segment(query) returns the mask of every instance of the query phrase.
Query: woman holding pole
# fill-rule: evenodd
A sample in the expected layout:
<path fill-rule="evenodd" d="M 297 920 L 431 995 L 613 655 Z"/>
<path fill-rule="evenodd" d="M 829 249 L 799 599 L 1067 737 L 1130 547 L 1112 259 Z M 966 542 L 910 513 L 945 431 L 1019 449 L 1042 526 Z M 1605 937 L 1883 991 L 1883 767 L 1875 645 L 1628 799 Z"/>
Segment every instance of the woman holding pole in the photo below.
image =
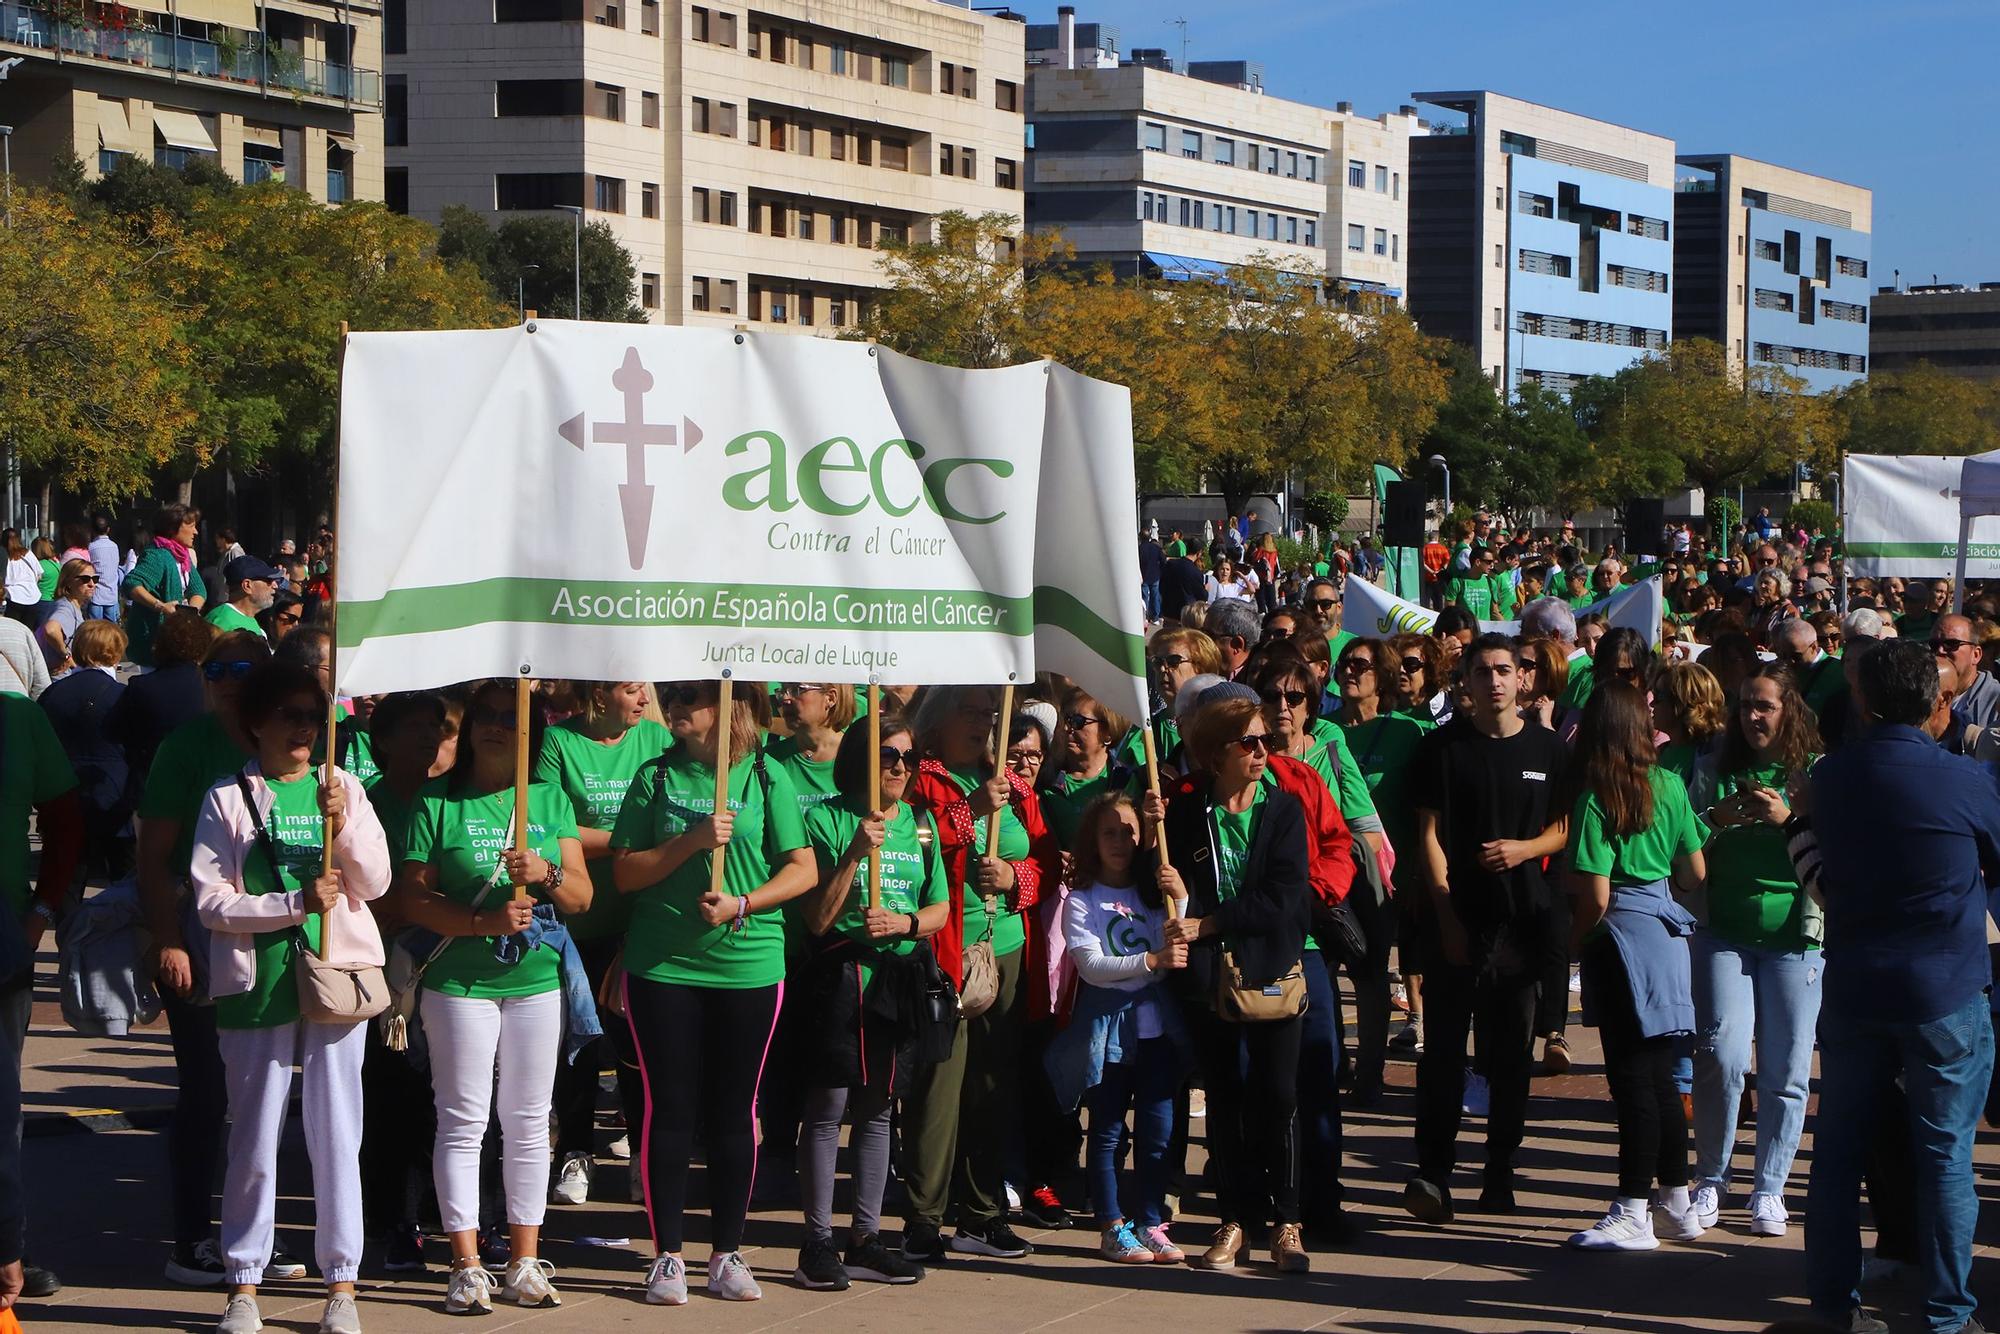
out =
<path fill-rule="evenodd" d="M 951 1250 L 999 1258 L 1020 1258 L 1031 1250 L 1003 1218 L 1006 1143 L 1019 1113 L 1011 1113 L 1028 992 L 1022 983 L 1028 934 L 1023 915 L 1059 877 L 1060 854 L 1032 788 L 998 763 L 1013 691 L 987 687 L 934 687 L 925 694 L 913 728 L 923 763 L 910 799 L 935 822 L 952 908 L 935 944 L 941 969 L 963 990 L 971 979 L 967 964 L 976 961 L 987 982 L 988 1006 L 959 1025 L 950 1057 L 920 1070 L 906 1104 L 909 1216 L 905 1231 L 905 1256 L 918 1262 L 943 1258 L 944 1244 L 939 1230 L 948 1200 L 956 1199 L 960 1226 Z"/>
<path fill-rule="evenodd" d="M 873 714 L 881 736 L 872 756 L 869 729 L 851 728 L 833 761 L 837 799 L 815 806 L 804 822 L 820 876 L 819 886 L 801 901 L 801 924 L 816 940 L 800 996 L 811 1025 L 804 1111 L 798 1154 L 807 1230 L 794 1278 L 809 1290 L 844 1290 L 852 1278 L 907 1284 L 923 1277 L 923 1267 L 886 1248 L 880 1240 L 880 1206 L 889 1171 L 891 1101 L 914 1065 L 921 988 L 915 979 L 921 942 L 943 928 L 950 910 L 935 836 L 904 800 L 918 765 L 911 734 L 899 716 Z M 831 1237 L 836 1158 L 843 1116 L 853 1122 L 853 1220 L 844 1265 Z M 879 764 L 879 798 L 870 798 L 870 766 Z"/>
<path fill-rule="evenodd" d="M 447 940 L 421 974 L 420 1013 L 428 1039 L 437 1123 L 433 1170 L 440 1212 L 454 1252 L 445 1309 L 454 1315 L 490 1311 L 495 1279 L 481 1264 L 478 1247 L 480 1146 L 495 1106 L 500 1120 L 510 1256 L 501 1299 L 531 1308 L 560 1304 L 538 1246 L 548 1196 L 550 1115 L 564 1027 L 560 951 L 529 936 L 537 900 L 571 916 L 587 911 L 593 896 L 574 811 L 561 787 L 527 782 L 526 756 L 542 743 L 542 717 L 522 683 L 491 680 L 477 687 L 467 708 L 465 741 L 445 782 L 424 794 L 409 829 L 406 858 L 396 881 L 401 917 Z"/>
<path fill-rule="evenodd" d="M 364 1242 L 359 1163 L 366 1022 L 324 1023 L 305 1020 L 293 974 L 295 954 L 310 950 L 336 966 L 381 966 L 383 944 L 367 903 L 387 890 L 391 868 L 383 831 L 357 780 L 329 766 L 325 783 L 310 761 L 328 705 L 314 674 L 285 664 L 266 664 L 244 682 L 237 713 L 256 754 L 250 763 L 209 790 L 195 828 L 192 871 L 197 916 L 210 931 L 209 976 L 231 1116 L 222 1216 L 225 1280 L 232 1288 L 218 1334 L 254 1334 L 262 1325 L 255 1298 L 274 1250 L 277 1160 L 295 1064 L 301 1065 L 305 1135 L 313 1174 L 316 1257 L 328 1290 L 321 1334 L 360 1334 L 353 1290 Z"/>
<path fill-rule="evenodd" d="M 629 790 L 612 835 L 614 887 L 635 898 L 624 957 L 626 1010 L 640 1064 L 646 1106 L 638 1156 L 656 1255 L 646 1279 L 647 1302 L 675 1306 L 688 1301 L 682 1249 L 688 1179 L 696 1126 L 703 1128 L 712 1229 L 707 1281 L 712 1296 L 754 1301 L 763 1295 L 739 1250 L 757 1161 L 753 1111 L 784 991 L 785 939 L 782 905 L 810 889 L 817 879 L 791 779 L 780 767 L 757 762 L 758 724 L 751 697 L 762 686 L 709 680 L 662 684 L 659 695 L 676 745 L 642 768 Z"/>

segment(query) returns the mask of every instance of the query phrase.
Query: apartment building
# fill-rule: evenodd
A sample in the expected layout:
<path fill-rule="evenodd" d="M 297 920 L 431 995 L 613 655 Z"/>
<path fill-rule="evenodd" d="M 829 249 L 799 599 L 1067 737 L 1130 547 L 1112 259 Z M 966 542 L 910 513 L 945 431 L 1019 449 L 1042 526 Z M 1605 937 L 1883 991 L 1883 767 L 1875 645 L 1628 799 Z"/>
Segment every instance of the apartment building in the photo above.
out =
<path fill-rule="evenodd" d="M 492 0 L 491 5 L 409 0 L 405 42 L 390 54 L 388 97 L 398 116 L 388 149 L 391 205 L 434 221 L 447 205 L 464 205 L 497 221 L 517 212 L 582 207 L 586 220 L 605 222 L 636 261 L 642 303 L 653 320 L 677 324 L 768 324 L 821 333 L 849 326 L 883 282 L 876 247 L 882 238 L 920 236 L 939 212 L 1023 213 L 1023 23 L 925 0 L 762 0 L 752 5 L 643 0 Z"/>
<path fill-rule="evenodd" d="M 1864 377 L 1868 368 L 1872 193 L 1864 188 L 1733 154 L 1680 155 L 1675 200 L 1673 331 L 1676 338 L 1701 337 L 1720 342 L 1735 366 L 1775 365 L 1803 379 L 1815 393 L 1835 389 Z"/>
<path fill-rule="evenodd" d="M 61 155 L 74 154 L 94 179 L 128 156 L 173 167 L 201 157 L 246 183 L 278 178 L 325 202 L 383 197 L 382 14 L 380 3 L 316 0 L 133 0 L 117 5 L 28 5 L 0 0 L 0 62 L 19 59 L 0 84 L 0 124 L 10 125 L 13 169 L 30 181 L 42 177 Z"/>
<path fill-rule="evenodd" d="M 1271 96 L 1263 89 L 1261 67 L 1245 61 L 1196 61 L 1179 71 L 1162 50 L 1137 50 L 1121 61 L 1114 29 L 1075 22 L 1070 7 L 1061 8 L 1057 24 L 1029 28 L 1028 112 L 1030 128 L 1028 225 L 1061 232 L 1083 263 L 1107 263 L 1119 275 L 1174 280 L 1213 276 L 1233 265 L 1264 264 L 1326 276 L 1332 291 L 1371 291 L 1400 298 L 1404 285 L 1402 186 L 1415 110 L 1372 119 Z"/>
<path fill-rule="evenodd" d="M 1872 298 L 1869 344 L 1871 370 L 1899 371 L 1923 361 L 1947 373 L 1983 380 L 2000 380 L 2000 282 L 1980 282 L 1976 287 L 1946 283 L 1880 288 Z"/>
<path fill-rule="evenodd" d="M 1496 385 L 1510 393 L 1529 381 L 1563 394 L 1583 377 L 1613 373 L 1634 360 L 1666 347 L 1673 333 L 1674 144 L 1671 139 L 1485 91 L 1415 93 L 1420 108 L 1430 108 L 1428 132 L 1410 141 L 1409 262 L 1412 313 L 1427 332 L 1452 338 L 1476 350 Z"/>

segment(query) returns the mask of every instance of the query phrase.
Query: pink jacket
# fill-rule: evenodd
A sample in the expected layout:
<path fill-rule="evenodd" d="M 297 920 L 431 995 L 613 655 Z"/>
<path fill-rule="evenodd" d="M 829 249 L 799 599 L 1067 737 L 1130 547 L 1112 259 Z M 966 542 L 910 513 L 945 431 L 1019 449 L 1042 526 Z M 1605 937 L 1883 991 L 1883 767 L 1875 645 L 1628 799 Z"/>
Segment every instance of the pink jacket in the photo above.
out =
<path fill-rule="evenodd" d="M 197 917 L 211 931 L 209 989 L 212 998 L 248 993 L 254 980 L 255 935 L 300 925 L 306 914 L 304 892 L 245 894 L 240 887 L 247 858 L 261 856 L 250 814 L 233 775 L 214 785 L 204 800 L 195 831 L 192 872 Z M 325 926 L 329 962 L 348 966 L 382 965 L 385 960 L 383 941 L 366 901 L 380 897 L 389 887 L 392 867 L 384 833 L 359 781 L 351 773 L 335 770 L 346 794 L 346 818 L 334 844 L 335 864 L 343 876 L 342 900 L 328 916 Z M 249 786 L 267 821 L 272 799 L 255 761 L 247 766 Z"/>

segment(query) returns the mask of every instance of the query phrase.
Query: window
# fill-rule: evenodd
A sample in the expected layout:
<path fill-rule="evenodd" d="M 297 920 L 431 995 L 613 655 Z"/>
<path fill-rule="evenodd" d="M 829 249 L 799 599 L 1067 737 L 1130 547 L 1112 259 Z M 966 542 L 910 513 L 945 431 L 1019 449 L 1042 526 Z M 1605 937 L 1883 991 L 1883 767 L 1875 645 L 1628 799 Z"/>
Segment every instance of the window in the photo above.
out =
<path fill-rule="evenodd" d="M 716 307 L 717 313 L 734 314 L 737 310 L 737 281 L 730 279 L 724 279 L 719 282 L 719 299 Z"/>
<path fill-rule="evenodd" d="M 1388 238 L 1386 229 L 1376 228 L 1373 234 L 1373 254 L 1380 256 L 1386 256 L 1388 249 L 1387 242 Z"/>
<path fill-rule="evenodd" d="M 1366 164 L 1357 160 L 1350 160 L 1348 164 L 1348 187 L 1353 188 L 1366 188 Z"/>
<path fill-rule="evenodd" d="M 1822 311 L 1829 319 L 1860 324 L 1867 323 L 1867 307 L 1857 304 L 1830 300 L 1822 301 Z"/>
<path fill-rule="evenodd" d="M 1317 154 L 1308 154 L 1305 158 L 1305 179 L 1310 182 L 1317 182 L 1319 178 L 1319 170 L 1320 160 Z"/>
<path fill-rule="evenodd" d="M 1192 130 L 1183 130 L 1181 135 L 1182 153 L 1183 158 L 1199 160 L 1202 156 L 1203 142 L 1201 132 Z"/>
<path fill-rule="evenodd" d="M 642 125 L 649 128 L 657 128 L 660 123 L 660 102 L 658 94 L 651 92 L 642 92 Z"/>
<path fill-rule="evenodd" d="M 780 203 L 773 201 L 766 206 L 768 224 L 767 231 L 772 238 L 782 238 L 787 235 L 789 210 Z"/>
<path fill-rule="evenodd" d="M 969 147 L 962 147 L 960 151 L 959 174 L 962 178 L 969 180 L 976 179 L 976 150 Z"/>
<path fill-rule="evenodd" d="M 1868 277 L 1868 264 L 1867 260 L 1846 256 L 1838 256 L 1836 262 L 1836 270 L 1841 276 L 1863 278 Z"/>
<path fill-rule="evenodd" d="M 939 91 L 948 95 L 955 93 L 956 89 L 956 69 L 950 62 L 939 62 Z"/>
<path fill-rule="evenodd" d="M 1662 220 L 1649 218 L 1636 214 L 1630 214 L 1627 218 L 1626 233 L 1648 239 L 1664 241 L 1668 239 L 1668 224 Z"/>
<path fill-rule="evenodd" d="M 994 83 L 996 108 L 1005 111 L 1012 112 L 1020 110 L 1019 90 L 1015 82 L 996 79 Z"/>
<path fill-rule="evenodd" d="M 1504 245 L 1501 243 L 1496 243 L 1494 247 L 1494 267 L 1504 267 Z"/>
<path fill-rule="evenodd" d="M 857 132 L 855 143 L 855 161 L 861 165 L 870 165 L 873 157 L 873 140 L 868 134 Z"/>
<path fill-rule="evenodd" d="M 594 117 L 623 122 L 624 89 L 617 86 L 598 82 L 593 85 L 591 101 L 591 113 Z"/>
<path fill-rule="evenodd" d="M 407 54 L 407 0 L 385 0 L 382 9 L 382 38 L 384 54 Z"/>
<path fill-rule="evenodd" d="M 1611 285 L 1636 290 L 1665 294 L 1668 290 L 1668 278 L 1665 273 L 1619 264 L 1607 264 L 1606 269 L 1606 279 Z"/>
<path fill-rule="evenodd" d="M 1572 261 L 1570 256 L 1527 249 L 1519 251 L 1518 264 L 1520 271 L 1531 274 L 1564 278 L 1570 277 L 1572 272 Z"/>
<path fill-rule="evenodd" d="M 732 13 L 717 11 L 714 15 L 714 44 L 734 49 L 737 45 L 737 17 Z"/>
<path fill-rule="evenodd" d="M 692 8 L 690 22 L 690 37 L 694 42 L 707 43 L 711 40 L 710 10 L 703 7 L 697 6 Z"/>
<path fill-rule="evenodd" d="M 1782 247 L 1778 241 L 1759 239 L 1754 242 L 1754 258 L 1761 260 L 1773 262 L 1782 262 L 1783 256 Z"/>
<path fill-rule="evenodd" d="M 1374 169 L 1374 188 L 1377 193 L 1388 193 L 1388 185 L 1389 169 L 1384 165 L 1377 165 Z"/>
<path fill-rule="evenodd" d="M 525 209 L 550 209 L 558 205 L 581 206 L 583 202 L 583 176 L 578 173 L 504 173 L 495 175 L 495 208 L 502 210 Z"/>
<path fill-rule="evenodd" d="M 1833 254 L 1831 237 L 1815 237 L 1814 278 L 1823 282 L 1831 281 L 1833 274 Z"/>
<path fill-rule="evenodd" d="M 1289 151 L 1287 155 L 1287 164 L 1286 177 L 1293 179 L 1298 179 L 1300 172 L 1300 155 L 1294 151 Z"/>
<path fill-rule="evenodd" d="M 830 72 L 836 75 L 846 76 L 849 72 L 849 49 L 845 44 L 835 43 L 830 46 Z"/>
<path fill-rule="evenodd" d="M 1318 245 L 1317 234 L 1317 221 L 1313 219 L 1306 219 L 1304 229 L 1304 244 L 1308 246 L 1314 246 Z"/>
<path fill-rule="evenodd" d="M 254 184 L 273 179 L 284 180 L 283 149 L 270 145 L 246 143 L 243 148 L 242 179 L 247 184 Z"/>
<path fill-rule="evenodd" d="M 409 210 L 409 191 L 408 168 L 398 166 L 385 169 L 385 205 L 391 212 L 408 215 Z M 100 150 L 100 171 L 107 171 L 114 167 L 117 158 L 126 155 L 111 153 L 112 163 L 108 167 L 103 160 L 107 150 Z"/>
<path fill-rule="evenodd" d="M 1495 331 L 1503 331 L 1503 308 L 1498 306 L 1492 307 L 1492 329 Z"/>
<path fill-rule="evenodd" d="M 1347 248 L 1349 252 L 1360 253 L 1365 250 L 1365 229 L 1362 225 L 1354 224 L 1349 224 L 1347 228 Z"/>
<path fill-rule="evenodd" d="M 814 322 L 814 313 L 816 298 L 810 291 L 797 293 L 796 302 L 798 313 L 798 322 L 803 326 L 811 326 Z"/>
<path fill-rule="evenodd" d="M 1242 210 L 1242 224 L 1239 234 L 1250 239 L 1255 239 L 1258 231 L 1259 212 L 1255 207 L 1245 206 Z"/>
<path fill-rule="evenodd" d="M 1531 216 L 1549 218 L 1554 217 L 1554 200 L 1549 196 L 1524 190 L 1517 193 L 1517 208 L 1519 212 Z"/>
<path fill-rule="evenodd" d="M 1265 213 L 1264 218 L 1263 240 L 1272 241 L 1277 240 L 1279 220 L 1277 215 L 1273 213 Z"/>
<path fill-rule="evenodd" d="M 598 211 L 622 214 L 625 210 L 624 197 L 624 180 L 599 176 L 595 182 L 595 206 Z"/>
<path fill-rule="evenodd" d="M 898 57 L 884 56 L 882 60 L 881 83 L 886 86 L 908 89 L 910 66 L 908 60 Z"/>
<path fill-rule="evenodd" d="M 659 304 L 659 294 L 660 276 L 653 273 L 643 273 L 641 279 L 641 305 L 647 309 L 656 309 Z"/>
<path fill-rule="evenodd" d="M 976 70 L 970 67 L 961 67 L 960 94 L 963 98 L 972 99 L 976 97 L 976 91 L 977 81 Z"/>
<path fill-rule="evenodd" d="M 954 174 L 956 159 L 954 147 L 948 143 L 940 143 L 939 174 L 945 176 L 950 176 Z"/>
<path fill-rule="evenodd" d="M 385 100 L 383 119 L 385 146 L 406 146 L 408 142 L 408 99 L 407 80 L 402 76 L 392 76 L 385 81 Z"/>
<path fill-rule="evenodd" d="M 737 134 L 737 108 L 735 104 L 719 103 L 716 108 L 716 133 L 725 137 L 735 138 Z"/>
<path fill-rule="evenodd" d="M 1231 139 L 1218 136 L 1214 141 L 1213 160 L 1216 164 L 1233 166 L 1235 162 L 1235 142 Z"/>
<path fill-rule="evenodd" d="M 846 302 L 842 297 L 834 296 L 828 299 L 828 324 L 834 327 L 843 327 L 846 323 Z"/>
<path fill-rule="evenodd" d="M 1392 261 L 1400 262 L 1400 234 L 1391 234 L 1391 255 Z"/>
<path fill-rule="evenodd" d="M 644 218 L 653 219 L 659 217 L 658 206 L 659 187 L 657 183 L 643 182 L 641 192 L 641 213 Z"/>
<path fill-rule="evenodd" d="M 1798 275 L 1801 271 L 1801 234 L 1796 231 L 1785 231 L 1783 242 L 1783 269 L 1787 274 Z"/>
<path fill-rule="evenodd" d="M 704 276 L 696 276 L 692 278 L 691 293 L 691 308 L 698 312 L 708 312 L 711 307 L 711 278 Z"/>
<path fill-rule="evenodd" d="M 696 97 L 692 99 L 691 128 L 695 133 L 712 133 L 711 126 L 710 101 L 706 98 Z"/>
<path fill-rule="evenodd" d="M 798 239 L 809 241 L 815 239 L 815 214 L 809 206 L 798 210 L 796 233 Z"/>
<path fill-rule="evenodd" d="M 559 21 L 580 21 L 583 16 L 581 0 L 495 0 L 495 23 Z"/>
<path fill-rule="evenodd" d="M 584 111 L 583 84 L 573 80 L 500 80 L 495 84 L 495 116 L 502 117 L 577 115 Z"/>
<path fill-rule="evenodd" d="M 887 169 L 903 171 L 909 171 L 909 162 L 908 143 L 884 138 L 880 144 L 880 164 Z"/>
<path fill-rule="evenodd" d="M 641 31 L 643 35 L 657 35 L 659 31 L 659 12 L 657 0 L 641 0 L 640 9 L 640 17 Z"/>
<path fill-rule="evenodd" d="M 773 63 L 786 63 L 787 45 L 787 36 L 782 30 L 768 29 L 765 36 L 767 58 Z"/>
<path fill-rule="evenodd" d="M 1248 170 L 1257 171 L 1260 159 L 1260 148 L 1255 142 L 1245 142 L 1244 165 Z"/>
<path fill-rule="evenodd" d="M 1179 225 L 1185 227 L 1193 225 L 1193 201 L 1186 197 L 1180 197 L 1178 201 Z"/>
<path fill-rule="evenodd" d="M 1148 122 L 1143 125 L 1143 148 L 1149 151 L 1165 152 L 1167 140 L 1167 131 L 1164 124 Z"/>
<path fill-rule="evenodd" d="M 995 159 L 995 184 L 997 188 L 1008 189 L 1015 189 L 1019 188 L 1016 162 L 1006 159 Z"/>
<path fill-rule="evenodd" d="M 598 25 L 619 28 L 623 28 L 622 6 L 613 0 L 591 0 L 590 11 L 592 21 Z"/>
<path fill-rule="evenodd" d="M 1299 244 L 1299 218 L 1289 216 L 1286 220 L 1286 231 L 1285 240 L 1292 244 Z"/>
<path fill-rule="evenodd" d="M 692 221 L 705 224 L 711 220 L 711 191 L 706 187 L 692 187 Z"/>
<path fill-rule="evenodd" d="M 1279 157 L 1279 150 L 1273 146 L 1266 146 L 1264 150 L 1264 170 L 1266 174 L 1276 175 L 1278 171 Z"/>

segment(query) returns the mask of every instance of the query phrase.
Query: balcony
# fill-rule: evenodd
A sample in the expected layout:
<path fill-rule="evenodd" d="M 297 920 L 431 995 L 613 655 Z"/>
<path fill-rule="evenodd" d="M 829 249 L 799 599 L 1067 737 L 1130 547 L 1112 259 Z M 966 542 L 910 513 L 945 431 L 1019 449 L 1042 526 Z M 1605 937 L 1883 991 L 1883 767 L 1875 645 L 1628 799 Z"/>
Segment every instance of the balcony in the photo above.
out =
<path fill-rule="evenodd" d="M 266 48 L 258 32 L 231 30 L 234 40 L 218 41 L 137 27 L 89 26 L 60 21 L 45 10 L 0 0 L 0 48 L 11 47 L 54 56 L 55 60 L 86 59 L 198 77 L 263 91 L 357 103 L 373 108 L 381 105 L 380 72 L 302 57 L 282 48 Z"/>

